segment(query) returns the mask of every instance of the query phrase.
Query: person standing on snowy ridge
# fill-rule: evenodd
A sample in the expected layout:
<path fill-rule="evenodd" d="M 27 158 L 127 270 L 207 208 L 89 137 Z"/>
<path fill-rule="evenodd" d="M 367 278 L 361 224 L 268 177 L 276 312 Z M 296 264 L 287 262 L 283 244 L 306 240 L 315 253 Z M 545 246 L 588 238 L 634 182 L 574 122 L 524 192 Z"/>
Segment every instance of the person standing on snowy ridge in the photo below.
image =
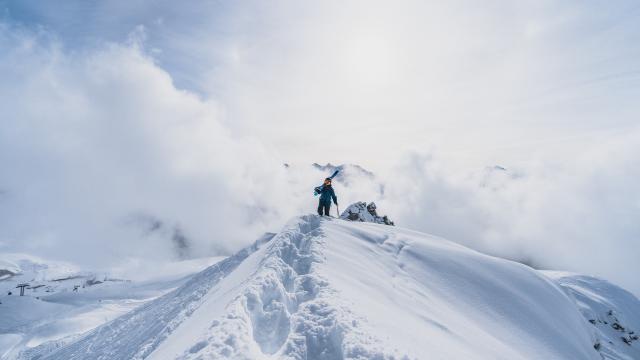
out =
<path fill-rule="evenodd" d="M 323 215 L 323 211 L 325 216 L 330 216 L 331 200 L 333 200 L 333 202 L 336 206 L 338 205 L 337 200 L 334 189 L 332 187 L 332 178 L 326 178 L 322 186 L 319 190 L 320 196 L 318 209 L 318 213 L 321 217 Z"/>

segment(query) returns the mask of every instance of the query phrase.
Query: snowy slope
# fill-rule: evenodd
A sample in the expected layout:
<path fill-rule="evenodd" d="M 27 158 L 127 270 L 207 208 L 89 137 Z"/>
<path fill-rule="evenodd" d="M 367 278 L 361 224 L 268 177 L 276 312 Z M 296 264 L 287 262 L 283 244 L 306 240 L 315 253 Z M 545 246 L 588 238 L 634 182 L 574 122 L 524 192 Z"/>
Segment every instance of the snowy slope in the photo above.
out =
<path fill-rule="evenodd" d="M 640 301 L 632 294 L 621 288 L 606 281 L 589 276 L 560 272 L 544 271 L 546 275 L 554 279 L 574 298 L 579 309 L 583 316 L 592 326 L 595 334 L 597 347 L 604 359 L 620 359 L 627 360 L 640 359 Z"/>
<path fill-rule="evenodd" d="M 71 341 L 81 334 L 116 318 L 149 301 L 170 291 L 184 283 L 189 276 L 200 271 L 220 258 L 197 259 L 159 264 L 136 261 L 123 264 L 123 268 L 113 269 L 109 272 L 80 270 L 78 266 L 69 263 L 44 259 L 26 254 L 0 253 L 0 272 L 12 275 L 0 278 L 0 359 L 12 359 L 22 352 L 22 358 L 29 358 L 41 351 L 50 351 Z M 21 283 L 30 284 L 25 290 L 25 296 L 20 296 L 16 285 Z M 122 280 L 121 276 L 134 274 L 134 280 Z M 146 268 L 153 268 L 151 272 Z"/>
<path fill-rule="evenodd" d="M 443 239 L 396 227 L 305 216 L 293 220 L 277 235 L 263 245 L 259 243 L 203 271 L 181 287 L 89 333 L 58 350 L 42 349 L 43 359 L 424 359 L 601 359 L 601 353 L 593 347 L 601 336 L 583 315 L 575 294 L 571 293 L 561 279 L 549 277 L 522 264 L 484 255 Z M 623 311 L 635 311 L 637 304 L 628 299 L 630 308 Z"/>

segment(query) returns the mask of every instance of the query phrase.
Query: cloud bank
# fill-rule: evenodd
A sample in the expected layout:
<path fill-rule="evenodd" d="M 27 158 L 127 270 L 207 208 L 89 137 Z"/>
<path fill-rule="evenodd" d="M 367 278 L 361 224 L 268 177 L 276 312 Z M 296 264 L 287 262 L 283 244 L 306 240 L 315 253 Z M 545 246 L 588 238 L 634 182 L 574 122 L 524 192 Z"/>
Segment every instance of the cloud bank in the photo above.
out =
<path fill-rule="evenodd" d="M 230 250 L 280 214 L 281 209 L 270 206 L 283 190 L 279 185 L 283 177 L 282 165 L 259 142 L 249 138 L 234 138 L 220 123 L 220 110 L 216 104 L 175 88 L 169 75 L 154 64 L 153 60 L 142 53 L 134 38 L 129 44 L 110 44 L 90 53 L 67 53 L 53 38 L 4 24 L 0 30 L 0 72 L 5 80 L 0 87 L 0 101 L 4 119 L 0 124 L 0 160 L 5 166 L 0 182 L 3 193 L 1 201 L 2 242 L 25 250 L 75 258 L 88 256 L 93 262 L 99 254 L 110 260 L 126 255 L 168 255 L 171 246 L 189 245 L 193 255 Z"/>
<path fill-rule="evenodd" d="M 195 2 L 190 8 L 159 2 L 119 6 L 75 5 L 65 9 L 27 2 L 8 6 L 0 26 L 0 164 L 0 250 L 26 251 L 78 261 L 108 263 L 127 256 L 165 258 L 230 252 L 267 230 L 275 231 L 290 216 L 315 211 L 310 189 L 325 175 L 306 166 L 314 162 L 357 163 L 375 172 L 376 179 L 362 178 L 338 189 L 341 204 L 372 199 L 400 225 L 440 235 L 487 252 L 529 262 L 535 266 L 571 270 L 605 276 L 640 293 L 635 275 L 640 269 L 632 254 L 638 254 L 640 190 L 637 184 L 640 148 L 637 118 L 640 75 L 635 59 L 640 43 L 638 13 L 632 1 L 605 5 L 538 1 L 483 3 L 460 1 L 451 3 L 405 2 L 401 4 L 325 2 L 312 4 L 246 2 L 228 5 Z"/>
<path fill-rule="evenodd" d="M 640 160 L 637 155 L 640 148 L 640 132 L 636 131 L 615 141 L 596 145 L 579 157 L 552 161 L 548 159 L 526 169 L 504 169 L 491 167 L 473 173 L 457 172 L 436 158 L 425 156 L 414 156 L 396 170 L 403 175 L 387 185 L 387 200 L 380 202 L 405 225 L 444 237 L 485 252 L 527 263 L 537 268 L 563 270 L 593 274 L 619 282 L 637 293 L 640 289 L 635 274 L 637 270 L 634 259 L 640 248 L 638 237 L 640 226 L 635 220 L 640 214 L 640 188 L 638 181 Z"/>

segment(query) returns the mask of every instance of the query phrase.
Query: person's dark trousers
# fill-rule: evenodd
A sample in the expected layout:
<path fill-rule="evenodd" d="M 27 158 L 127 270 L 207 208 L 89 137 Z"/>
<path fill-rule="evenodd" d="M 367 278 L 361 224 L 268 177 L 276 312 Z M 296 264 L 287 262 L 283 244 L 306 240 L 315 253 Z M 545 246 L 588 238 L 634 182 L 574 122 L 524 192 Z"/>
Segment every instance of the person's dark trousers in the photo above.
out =
<path fill-rule="evenodd" d="M 323 211 L 324 211 L 324 215 L 329 216 L 330 216 L 330 210 L 331 204 L 330 202 L 324 203 L 320 202 L 318 208 L 318 213 L 321 217 L 323 215 Z"/>

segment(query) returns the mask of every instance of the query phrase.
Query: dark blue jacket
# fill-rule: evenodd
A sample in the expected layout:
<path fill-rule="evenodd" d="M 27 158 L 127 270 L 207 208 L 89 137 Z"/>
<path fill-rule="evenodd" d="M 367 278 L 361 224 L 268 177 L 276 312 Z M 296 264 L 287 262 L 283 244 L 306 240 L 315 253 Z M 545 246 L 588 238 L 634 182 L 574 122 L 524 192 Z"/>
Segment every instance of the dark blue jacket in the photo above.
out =
<path fill-rule="evenodd" d="M 320 203 L 325 203 L 323 204 L 330 203 L 332 198 L 335 205 L 336 203 L 337 205 L 337 198 L 335 194 L 334 189 L 330 186 L 322 185 L 322 188 L 320 192 Z"/>

